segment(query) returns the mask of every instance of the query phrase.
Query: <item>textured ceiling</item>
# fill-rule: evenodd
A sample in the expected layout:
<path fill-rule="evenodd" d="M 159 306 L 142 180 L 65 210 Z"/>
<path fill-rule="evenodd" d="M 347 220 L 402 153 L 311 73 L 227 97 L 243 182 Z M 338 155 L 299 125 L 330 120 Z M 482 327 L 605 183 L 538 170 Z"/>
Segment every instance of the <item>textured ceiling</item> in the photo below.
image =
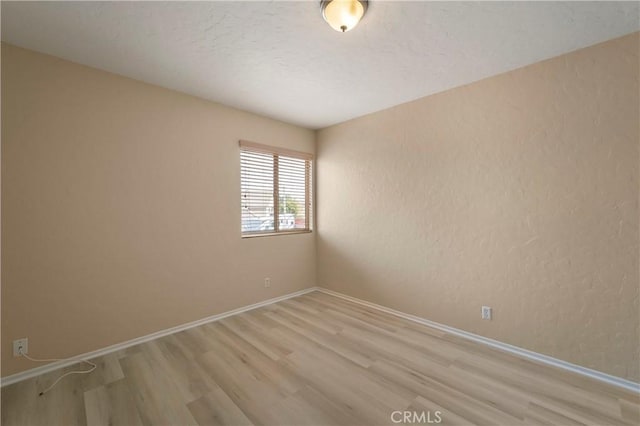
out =
<path fill-rule="evenodd" d="M 334 31 L 322 20 L 317 1 L 294 2 L 2 2 L 2 41 L 53 55 L 310 128 L 319 128 L 471 82 L 638 30 L 640 26 L 639 2 L 385 2 L 372 0 L 361 25 L 345 35 Z"/>

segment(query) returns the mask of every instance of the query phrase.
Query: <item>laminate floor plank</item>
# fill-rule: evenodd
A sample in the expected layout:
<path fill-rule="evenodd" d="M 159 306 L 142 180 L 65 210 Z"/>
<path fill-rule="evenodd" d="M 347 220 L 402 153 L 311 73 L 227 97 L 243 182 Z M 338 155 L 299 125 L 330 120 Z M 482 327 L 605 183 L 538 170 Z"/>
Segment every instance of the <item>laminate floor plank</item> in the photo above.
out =
<path fill-rule="evenodd" d="M 368 367 L 372 361 L 371 357 L 359 346 L 336 337 L 334 333 L 327 333 L 320 329 L 310 327 L 302 321 L 295 317 L 290 316 L 286 311 L 274 311 L 270 317 L 283 326 L 323 347 L 328 348 L 332 351 L 348 359 L 358 365 Z M 342 344 L 337 343 L 342 341 Z"/>
<path fill-rule="evenodd" d="M 211 425 L 232 425 L 245 426 L 253 424 L 246 416 L 221 388 L 217 388 L 209 393 L 187 404 L 190 411 L 200 426 Z"/>
<path fill-rule="evenodd" d="M 470 355 L 466 358 L 457 360 L 453 363 L 465 370 L 471 371 L 478 375 L 491 377 L 495 382 L 508 385 L 514 391 L 521 391 L 526 393 L 532 401 L 544 406 L 550 401 L 551 405 L 562 401 L 561 406 L 565 409 L 578 406 L 580 410 L 587 411 L 596 407 L 603 414 L 609 413 L 615 415 L 619 415 L 619 408 L 616 400 L 611 396 L 603 396 L 588 389 L 581 388 L 554 377 L 539 376 L 533 372 L 498 362 L 485 356 Z"/>
<path fill-rule="evenodd" d="M 321 292 L 312 292 L 123 349 L 94 359 L 97 369 L 88 375 L 69 375 L 43 396 L 37 395 L 63 373 L 87 368 L 81 363 L 1 388 L 1 425 L 26 425 L 60 426 L 81 425 L 215 425 L 360 426 L 393 425 L 399 418 L 412 423 L 454 425 L 640 425 L 640 394 L 500 351 L 453 334 Z"/>
<path fill-rule="evenodd" d="M 375 372 L 392 380 L 396 380 L 404 386 L 425 399 L 445 408 L 447 412 L 451 412 L 477 424 L 519 425 L 524 417 L 519 413 L 503 409 L 507 396 L 505 394 L 500 406 L 495 406 L 491 398 L 484 396 L 480 398 L 469 393 L 469 389 L 460 390 L 448 383 L 443 382 L 438 378 L 430 377 L 416 372 L 411 369 L 400 364 L 381 361 L 372 367 Z"/>
<path fill-rule="evenodd" d="M 156 365 L 147 358 L 144 353 L 139 353 L 120 360 L 125 376 L 129 391 L 137 407 L 143 424 L 148 425 L 170 424 L 190 425 L 197 424 L 180 397 L 180 393 L 176 386 L 165 372 L 155 369 Z"/>
<path fill-rule="evenodd" d="M 281 368 L 279 364 L 267 356 L 248 342 L 235 335 L 232 330 L 228 329 L 224 323 L 219 323 L 215 325 L 220 325 L 216 331 L 216 335 L 231 351 L 233 356 L 237 357 L 250 372 L 254 377 L 259 378 L 262 382 L 270 384 L 274 389 L 285 397 L 294 393 L 304 386 L 304 382 L 300 378 Z"/>
<path fill-rule="evenodd" d="M 87 424 L 104 426 L 115 425 L 124 425 L 139 426 L 143 425 L 137 408 L 125 380 L 120 380 L 89 390 L 84 393 L 84 401 L 86 414 Z"/>
<path fill-rule="evenodd" d="M 410 417 L 415 412 L 418 416 L 418 420 L 427 417 L 422 423 L 429 423 L 430 420 L 432 424 L 452 425 L 461 426 L 473 425 L 476 424 L 452 412 L 447 410 L 443 407 L 426 399 L 419 395 L 411 404 L 406 411 L 410 413 Z M 403 418 L 402 415 L 395 414 L 393 418 Z"/>
<path fill-rule="evenodd" d="M 636 425 L 640 425 L 640 405 L 628 401 L 623 399 L 619 400 L 619 401 L 622 418 Z"/>
<path fill-rule="evenodd" d="M 237 361 L 232 354 L 214 350 L 201 356 L 197 360 L 222 389 L 251 422 L 258 425 L 265 424 L 277 424 L 269 410 L 285 396 L 280 393 L 269 384 L 264 382 L 261 376 L 256 377 L 245 367 L 241 360 Z"/>
<path fill-rule="evenodd" d="M 353 411 L 354 409 L 341 401 L 329 398 L 317 390 L 309 386 L 297 391 L 297 396 L 304 399 L 312 405 L 322 410 L 330 416 L 330 419 L 325 423 L 328 425 L 337 425 L 348 426 L 366 424 L 363 419 L 357 418 Z M 286 422 L 283 424 L 290 424 L 290 422 Z"/>
<path fill-rule="evenodd" d="M 239 317 L 227 318 L 224 325 L 250 344 L 273 360 L 276 361 L 292 352 L 278 343 L 268 338 L 268 330 L 265 332 L 255 327 L 254 323 L 249 320 Z"/>
<path fill-rule="evenodd" d="M 154 371 L 162 372 L 172 383 L 179 394 L 181 400 L 187 403 L 199 398 L 217 387 L 217 385 L 202 369 L 198 364 L 194 362 L 182 352 L 176 350 L 169 339 L 162 338 L 143 346 L 142 351 Z"/>
<path fill-rule="evenodd" d="M 59 424 L 70 425 L 86 425 L 86 416 L 83 398 L 84 388 L 82 375 L 70 375 L 60 381 L 56 387 L 56 392 L 50 391 L 39 397 L 39 392 L 44 391 L 60 376 L 69 371 L 86 369 L 84 365 L 76 364 L 60 370 L 50 372 L 16 385 L 23 385 L 22 389 L 28 391 L 28 395 L 31 396 L 30 401 L 17 400 L 18 403 L 27 402 L 28 408 L 20 413 L 11 414 L 11 417 L 22 419 L 14 424 L 49 425 L 51 417 L 58 420 Z M 6 408 L 14 406 L 10 403 L 5 406 L 3 397 L 2 411 L 4 415 Z"/>

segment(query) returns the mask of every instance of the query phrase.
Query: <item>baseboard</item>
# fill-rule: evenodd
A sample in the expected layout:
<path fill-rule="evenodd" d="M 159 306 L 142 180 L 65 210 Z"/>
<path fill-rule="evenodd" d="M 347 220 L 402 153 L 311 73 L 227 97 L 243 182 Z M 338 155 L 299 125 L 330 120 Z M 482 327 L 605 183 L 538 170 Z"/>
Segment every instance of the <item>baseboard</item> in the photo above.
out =
<path fill-rule="evenodd" d="M 6 386 L 77 363 L 83 359 L 90 359 L 107 354 L 168 335 L 222 319 L 231 316 L 315 291 L 319 291 L 331 295 L 418 323 L 504 351 L 547 365 L 552 366 L 635 392 L 640 393 L 640 383 L 635 382 L 584 367 L 505 343 L 481 336 L 383 306 L 324 288 L 318 287 L 309 288 L 242 307 L 153 333 L 93 351 L 17 373 L 0 379 L 0 386 Z"/>
<path fill-rule="evenodd" d="M 318 291 L 378 310 L 452 334 L 461 337 L 507 352 L 511 353 L 526 359 L 565 370 L 634 392 L 640 393 L 640 383 L 638 383 L 581 366 L 522 348 L 451 327 L 413 315 L 396 310 L 321 287 L 317 287 Z"/>
<path fill-rule="evenodd" d="M 234 315 L 272 304 L 277 302 L 299 296 L 319 289 L 316 287 L 309 288 L 249 305 L 184 324 L 156 332 L 100 349 L 68 358 L 64 360 L 51 363 L 38 367 L 20 372 L 0 379 L 0 386 L 4 387 L 24 380 L 74 364 L 84 359 L 90 359 L 117 351 L 171 334 L 225 318 Z"/>

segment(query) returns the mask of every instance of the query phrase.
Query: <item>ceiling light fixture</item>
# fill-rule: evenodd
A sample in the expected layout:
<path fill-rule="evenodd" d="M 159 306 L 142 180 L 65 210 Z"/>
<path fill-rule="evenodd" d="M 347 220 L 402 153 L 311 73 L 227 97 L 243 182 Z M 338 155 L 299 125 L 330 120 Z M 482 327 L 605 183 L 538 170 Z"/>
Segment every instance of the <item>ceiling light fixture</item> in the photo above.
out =
<path fill-rule="evenodd" d="M 343 33 L 351 30 L 357 25 L 364 15 L 367 9 L 368 4 L 368 0 L 321 0 L 321 9 L 323 17 L 328 24 L 335 30 Z"/>

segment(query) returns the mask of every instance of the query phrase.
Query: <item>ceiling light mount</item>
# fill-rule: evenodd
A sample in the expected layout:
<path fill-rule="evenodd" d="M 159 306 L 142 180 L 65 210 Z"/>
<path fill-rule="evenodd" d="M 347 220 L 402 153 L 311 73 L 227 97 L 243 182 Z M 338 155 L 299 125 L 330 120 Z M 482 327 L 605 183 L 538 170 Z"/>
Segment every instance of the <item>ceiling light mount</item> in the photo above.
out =
<path fill-rule="evenodd" d="M 335 30 L 343 33 L 351 30 L 358 24 L 366 12 L 368 5 L 368 0 L 320 0 L 322 15 L 326 22 Z"/>

